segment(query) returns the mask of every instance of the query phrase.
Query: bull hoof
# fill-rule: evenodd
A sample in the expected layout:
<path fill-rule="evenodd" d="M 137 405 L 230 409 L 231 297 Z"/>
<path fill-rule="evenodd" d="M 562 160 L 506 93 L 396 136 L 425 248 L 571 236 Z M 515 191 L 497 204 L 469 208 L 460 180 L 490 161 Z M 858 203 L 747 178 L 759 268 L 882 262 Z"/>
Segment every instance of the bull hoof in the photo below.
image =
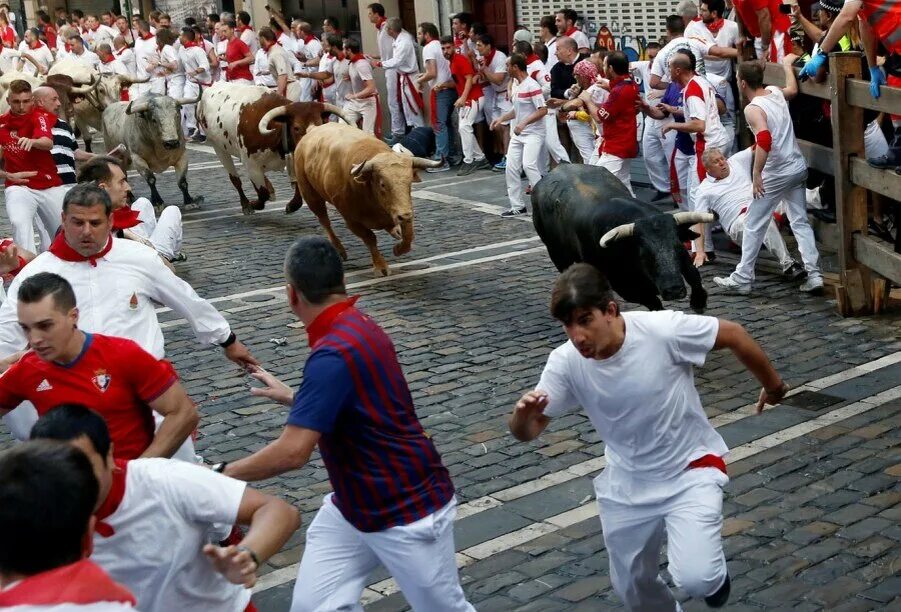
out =
<path fill-rule="evenodd" d="M 390 269 L 387 267 L 382 268 L 376 267 L 373 269 L 375 278 L 386 277 L 390 275 Z"/>
<path fill-rule="evenodd" d="M 690 305 L 693 311 L 699 314 L 703 314 L 707 306 L 708 295 L 706 290 L 700 289 L 702 290 L 693 291 L 690 298 Z"/>
<path fill-rule="evenodd" d="M 290 214 L 295 212 L 301 208 L 303 204 L 303 200 L 301 199 L 297 200 L 293 199 L 286 204 L 285 211 L 286 214 Z"/>
<path fill-rule="evenodd" d="M 199 196 L 194 198 L 189 202 L 185 202 L 183 206 L 183 210 L 189 211 L 190 210 L 195 210 L 201 208 L 204 202 L 204 196 Z"/>
<path fill-rule="evenodd" d="M 407 253 L 411 250 L 411 245 L 408 244 L 406 245 L 402 243 L 398 243 L 393 246 L 393 252 L 395 256 L 400 256 Z"/>
<path fill-rule="evenodd" d="M 265 202 L 261 202 L 260 200 L 254 200 L 249 203 L 250 208 L 253 210 L 258 210 L 260 211 L 265 209 Z"/>
<path fill-rule="evenodd" d="M 250 206 L 242 203 L 241 210 L 242 208 L 242 214 L 245 215 L 250 215 L 254 214 L 255 210 Z"/>

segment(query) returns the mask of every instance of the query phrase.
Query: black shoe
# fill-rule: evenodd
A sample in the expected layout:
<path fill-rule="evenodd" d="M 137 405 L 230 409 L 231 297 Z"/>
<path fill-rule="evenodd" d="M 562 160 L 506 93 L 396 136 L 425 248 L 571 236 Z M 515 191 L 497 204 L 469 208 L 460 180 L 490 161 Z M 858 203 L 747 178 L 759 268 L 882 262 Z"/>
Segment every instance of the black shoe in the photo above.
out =
<path fill-rule="evenodd" d="M 712 595 L 705 597 L 705 601 L 708 606 L 712 608 L 719 608 L 725 605 L 728 601 L 731 589 L 731 581 L 729 575 L 727 574 L 724 582 L 717 592 Z"/>
<path fill-rule="evenodd" d="M 526 214 L 526 209 L 525 207 L 517 209 L 511 209 L 503 212 L 500 216 L 503 218 L 510 218 Z"/>
<path fill-rule="evenodd" d="M 176 255 L 169 259 L 170 263 L 177 263 L 187 261 L 188 257 L 184 252 L 180 252 L 176 254 Z"/>
<path fill-rule="evenodd" d="M 466 176 L 472 173 L 475 168 L 473 163 L 463 163 L 457 173 L 457 176 Z"/>
<path fill-rule="evenodd" d="M 488 170 L 492 169 L 492 165 L 487 158 L 483 158 L 480 160 L 473 162 L 473 167 L 474 171 L 483 170 Z"/>
<path fill-rule="evenodd" d="M 868 159 L 867 161 L 870 166 L 882 169 L 890 169 L 898 167 L 901 163 L 901 152 L 897 149 L 890 149 L 887 154 L 877 158 Z"/>
<path fill-rule="evenodd" d="M 805 279 L 807 277 L 807 273 L 803 267 L 799 264 L 797 262 L 793 262 L 788 268 L 782 271 L 782 275 L 794 281 Z"/>
<path fill-rule="evenodd" d="M 706 251 L 705 253 L 708 262 L 712 262 L 716 261 L 717 257 L 715 252 L 713 251 Z"/>

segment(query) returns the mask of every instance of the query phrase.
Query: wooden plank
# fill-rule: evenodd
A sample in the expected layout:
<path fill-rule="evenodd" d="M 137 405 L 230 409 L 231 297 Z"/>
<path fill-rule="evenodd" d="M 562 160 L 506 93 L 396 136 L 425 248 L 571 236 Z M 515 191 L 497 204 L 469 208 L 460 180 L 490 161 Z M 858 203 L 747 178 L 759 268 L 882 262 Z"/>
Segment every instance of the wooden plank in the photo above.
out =
<path fill-rule="evenodd" d="M 901 176 L 891 170 L 872 168 L 863 158 L 854 158 L 850 160 L 851 180 L 855 184 L 874 192 L 895 200 L 901 200 Z"/>
<path fill-rule="evenodd" d="M 830 91 L 827 80 L 821 83 L 816 83 L 811 80 L 803 82 L 799 82 L 799 89 L 802 93 L 822 99 L 830 100 Z M 773 63 L 768 63 L 765 70 L 764 81 L 766 85 L 774 85 L 780 87 L 785 87 L 785 75 L 784 70 L 781 64 Z M 796 78 L 800 69 L 795 68 Z"/>
<path fill-rule="evenodd" d="M 876 237 L 860 234 L 855 234 L 853 242 L 855 259 L 863 265 L 896 284 L 901 284 L 901 254 L 894 252 L 893 245 Z"/>
<path fill-rule="evenodd" d="M 870 92 L 869 82 L 858 79 L 852 79 L 847 83 L 846 98 L 846 102 L 851 105 L 872 110 L 879 112 L 892 113 L 897 113 L 901 106 L 901 88 L 884 86 L 881 87 L 881 94 L 878 99 L 874 99 Z"/>
<path fill-rule="evenodd" d="M 833 175 L 835 179 L 835 191 L 838 227 L 841 241 L 839 247 L 839 267 L 844 285 L 849 294 L 851 310 L 858 312 L 861 298 L 870 305 L 871 282 L 867 270 L 862 268 L 855 258 L 852 241 L 855 233 L 866 235 L 868 219 L 866 190 L 853 184 L 850 179 L 850 158 L 864 156 L 863 121 L 863 109 L 848 105 L 845 101 L 849 78 L 861 78 L 860 53 L 850 53 L 833 53 L 829 57 L 831 88 L 831 121 L 833 133 Z M 853 275 L 848 273 L 857 270 Z"/>
<path fill-rule="evenodd" d="M 834 157 L 833 150 L 828 147 L 807 141 L 798 139 L 799 147 L 807 162 L 808 167 L 819 171 L 832 176 L 834 172 Z"/>

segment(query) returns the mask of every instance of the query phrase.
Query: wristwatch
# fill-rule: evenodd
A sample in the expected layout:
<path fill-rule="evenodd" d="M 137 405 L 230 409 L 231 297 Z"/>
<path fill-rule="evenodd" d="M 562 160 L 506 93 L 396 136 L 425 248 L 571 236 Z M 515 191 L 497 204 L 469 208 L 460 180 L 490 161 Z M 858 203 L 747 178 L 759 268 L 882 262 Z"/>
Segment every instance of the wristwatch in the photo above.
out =
<path fill-rule="evenodd" d="M 237 550 L 247 552 L 251 557 L 258 569 L 261 564 L 258 556 L 254 551 L 247 547 L 239 544 L 236 548 Z"/>
<path fill-rule="evenodd" d="M 225 341 L 219 344 L 220 347 L 224 349 L 227 348 L 236 342 L 237 340 L 236 334 L 233 332 L 231 332 L 228 337 Z"/>
<path fill-rule="evenodd" d="M 211 467 L 212 471 L 222 474 L 228 464 L 226 461 L 215 464 Z"/>

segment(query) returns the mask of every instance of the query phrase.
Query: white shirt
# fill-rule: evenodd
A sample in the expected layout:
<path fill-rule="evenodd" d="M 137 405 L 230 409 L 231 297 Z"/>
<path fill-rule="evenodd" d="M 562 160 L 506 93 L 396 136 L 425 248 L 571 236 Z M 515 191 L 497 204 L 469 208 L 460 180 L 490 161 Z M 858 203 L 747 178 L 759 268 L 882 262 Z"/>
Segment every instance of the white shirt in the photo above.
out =
<path fill-rule="evenodd" d="M 152 37 L 146 40 L 143 39 L 139 36 L 135 41 L 133 47 L 136 65 L 136 76 L 139 78 L 145 78 L 150 76 L 147 66 L 147 62 L 150 58 L 154 58 L 158 57 L 156 38 Z"/>
<path fill-rule="evenodd" d="M 335 65 L 337 62 L 337 57 L 333 56 L 329 53 L 326 53 L 320 59 L 318 72 L 325 72 L 331 74 L 334 80 L 335 72 Z M 326 87 L 323 87 L 323 96 L 330 100 L 334 100 L 336 89 L 336 85 L 334 81 L 332 84 Z"/>
<path fill-rule="evenodd" d="M 396 69 L 399 73 L 412 75 L 418 72 L 418 65 L 415 44 L 412 35 L 405 31 L 401 31 L 394 40 L 392 50 L 392 57 L 386 61 L 382 61 L 383 67 L 387 69 Z"/>
<path fill-rule="evenodd" d="M 569 37 L 573 39 L 577 45 L 577 49 L 581 49 L 586 48 L 590 50 L 593 48 L 586 34 L 580 30 L 575 27 L 572 32 L 564 35 Z"/>
<path fill-rule="evenodd" d="M 81 55 L 79 55 L 72 53 L 68 57 L 80 63 L 93 69 L 99 69 L 101 62 L 98 55 L 92 51 L 85 49 Z"/>
<path fill-rule="evenodd" d="M 65 278 L 73 287 L 79 310 L 79 328 L 87 332 L 123 337 L 131 340 L 159 359 L 165 355 L 163 334 L 156 314 L 154 301 L 169 307 L 190 324 L 201 344 L 216 344 L 224 342 L 232 331 L 222 315 L 208 302 L 197 295 L 193 288 L 166 267 L 155 250 L 130 240 L 114 238 L 111 250 L 103 257 L 96 260 L 96 267 L 87 262 L 67 262 L 48 251 L 39 255 L 17 274 L 10 285 L 7 298 L 0 307 L 0 355 L 7 356 L 26 347 L 26 341 L 17 320 L 17 289 L 24 280 L 40 272 L 53 272 Z M 130 304 L 133 296 L 137 296 L 137 307 L 133 309 Z"/>
<path fill-rule="evenodd" d="M 705 128 L 703 134 L 705 146 L 723 149 L 728 141 L 728 136 L 720 118 L 716 100 L 716 94 L 712 85 L 703 76 L 695 75 L 682 91 L 684 115 L 687 121 L 693 119 L 700 119 L 705 121 Z M 691 134 L 693 140 L 697 141 L 697 134 Z"/>
<path fill-rule="evenodd" d="M 110 63 L 102 63 L 97 67 L 101 75 L 106 75 L 110 76 L 115 75 L 121 75 L 127 77 L 131 76 L 131 75 L 124 63 L 118 58 L 114 58 Z"/>
<path fill-rule="evenodd" d="M 210 65 L 206 49 L 201 46 L 192 46 L 187 48 L 183 46 L 178 52 L 179 58 L 184 69 L 187 80 L 208 86 L 211 84 L 212 78 L 210 71 Z M 203 68 L 203 71 L 195 74 L 195 71 L 199 68 Z"/>
<path fill-rule="evenodd" d="M 4 74 L 15 70 L 19 60 L 20 56 L 19 52 L 15 49 L 3 47 L 0 51 L 0 71 Z"/>
<path fill-rule="evenodd" d="M 371 66 L 367 60 L 363 59 L 352 63 L 349 69 L 349 73 L 352 92 L 355 94 L 362 92 L 366 86 L 366 82 L 374 80 Z"/>
<path fill-rule="evenodd" d="M 346 97 L 352 90 L 350 79 L 350 60 L 346 58 L 342 60 L 336 59 L 333 64 L 333 72 L 335 83 L 335 96 L 338 106 L 342 105 L 346 99 Z"/>
<path fill-rule="evenodd" d="M 54 61 L 53 54 L 47 45 L 41 42 L 38 48 L 34 49 L 29 48 L 28 43 L 23 40 L 19 46 L 19 50 L 23 53 L 27 53 L 46 69 L 50 68 Z M 26 60 L 22 60 L 23 65 L 22 72 L 33 75 L 37 73 L 35 66 L 30 62 Z"/>
<path fill-rule="evenodd" d="M 485 66 L 488 72 L 497 73 L 504 73 L 504 78 L 501 84 L 497 85 L 486 82 L 495 93 L 505 93 L 507 89 L 510 78 L 507 74 L 507 56 L 500 50 L 494 49 L 489 63 L 488 58 L 484 58 L 480 61 L 485 62 Z"/>
<path fill-rule="evenodd" d="M 131 48 L 125 47 L 120 51 L 113 51 L 113 53 L 120 62 L 124 65 L 128 72 L 128 75 L 132 76 L 136 76 L 136 61 L 134 52 Z"/>
<path fill-rule="evenodd" d="M 747 106 L 756 106 L 764 111 L 767 125 L 772 141 L 771 147 L 762 172 L 764 186 L 776 186 L 781 184 L 783 178 L 793 178 L 806 171 L 806 162 L 802 155 L 793 131 L 793 126 L 789 112 L 788 105 L 780 88 L 773 86 L 768 86 L 769 95 L 754 97 Z"/>
<path fill-rule="evenodd" d="M 540 59 L 536 58 L 533 61 L 527 64 L 527 74 L 538 83 L 542 90 L 543 96 L 548 99 L 550 92 L 550 74 L 545 65 Z"/>
<path fill-rule="evenodd" d="M 300 49 L 307 60 L 318 58 L 322 55 L 323 49 L 321 41 L 314 37 L 309 42 L 298 41 L 298 45 L 302 44 L 302 48 Z"/>
<path fill-rule="evenodd" d="M 548 57 L 546 64 L 546 69 L 549 74 L 554 66 L 559 61 L 557 57 L 557 41 L 559 37 L 555 36 L 547 42 L 546 46 Z"/>
<path fill-rule="evenodd" d="M 522 82 L 513 85 L 511 89 L 512 101 L 515 113 L 514 126 L 519 125 L 537 110 L 546 106 L 540 84 L 532 78 L 527 76 Z M 545 133 L 545 123 L 542 119 L 529 124 L 520 135 L 536 135 L 544 137 Z"/>
<path fill-rule="evenodd" d="M 268 56 L 265 50 L 261 48 L 256 51 L 254 63 L 251 68 L 254 75 L 254 84 L 269 87 L 276 87 L 276 81 L 269 72 L 269 63 Z"/>
<path fill-rule="evenodd" d="M 380 59 L 383 63 L 387 60 L 391 59 L 393 55 L 393 48 L 394 40 L 388 33 L 386 22 L 383 22 L 381 26 L 378 28 L 377 43 L 379 51 Z"/>
<path fill-rule="evenodd" d="M 753 195 L 751 177 L 748 168 L 732 159 L 727 160 L 730 170 L 729 175 L 721 179 L 715 179 L 708 174 L 692 194 L 696 209 L 701 211 L 712 210 L 718 214 L 720 222 L 730 236 L 732 235 L 732 227 L 742 211 L 747 209 L 753 201 Z"/>
<path fill-rule="evenodd" d="M 689 39 L 683 36 L 673 39 L 660 50 L 651 65 L 650 74 L 661 78 L 664 83 L 670 82 L 670 69 L 669 65 L 673 54 L 680 49 L 688 49 L 695 55 L 696 63 L 696 73 L 705 75 L 706 71 L 704 57 L 713 45 L 696 39 Z"/>
<path fill-rule="evenodd" d="M 738 25 L 733 21 L 726 20 L 715 36 L 703 21 L 691 21 L 686 28 L 684 35 L 689 38 L 699 38 L 710 44 L 722 47 L 736 47 L 739 36 Z M 732 75 L 732 60 L 706 56 L 705 61 L 706 73 L 716 75 L 729 80 Z"/>
<path fill-rule="evenodd" d="M 724 455 L 729 451 L 722 438 L 708 422 L 694 384 L 693 366 L 702 366 L 715 341 L 720 326 L 716 318 L 671 311 L 621 313 L 625 321 L 625 341 L 617 353 L 604 360 L 585 358 L 570 341 L 555 349 L 550 355 L 537 388 L 548 393 L 549 403 L 543 414 L 554 418 L 581 406 L 604 441 L 608 465 L 627 475 L 655 481 L 669 480 L 684 471 L 690 462 L 707 454 Z"/>
<path fill-rule="evenodd" d="M 434 62 L 436 66 L 436 78 L 430 82 L 432 87 L 452 80 L 450 69 L 450 63 L 443 55 L 440 41 L 436 40 L 432 40 L 423 47 L 422 54 L 423 64 L 427 64 L 428 60 Z"/>
<path fill-rule="evenodd" d="M 204 467 L 177 460 L 153 458 L 131 460 L 127 466 L 124 497 L 116 510 L 104 520 L 115 532 L 109 538 L 95 533 L 91 559 L 106 570 L 114 580 L 128 586 L 137 600 L 137 608 L 143 612 L 169 612 L 180 610 L 195 612 L 242 612 L 250 601 L 251 591 L 227 581 L 201 552 L 215 523 L 234 525 L 247 483 L 224 476 Z"/>
<path fill-rule="evenodd" d="M 250 48 L 251 52 L 255 54 L 260 47 L 259 40 L 257 35 L 252 28 L 249 27 L 240 33 L 240 39 Z"/>

